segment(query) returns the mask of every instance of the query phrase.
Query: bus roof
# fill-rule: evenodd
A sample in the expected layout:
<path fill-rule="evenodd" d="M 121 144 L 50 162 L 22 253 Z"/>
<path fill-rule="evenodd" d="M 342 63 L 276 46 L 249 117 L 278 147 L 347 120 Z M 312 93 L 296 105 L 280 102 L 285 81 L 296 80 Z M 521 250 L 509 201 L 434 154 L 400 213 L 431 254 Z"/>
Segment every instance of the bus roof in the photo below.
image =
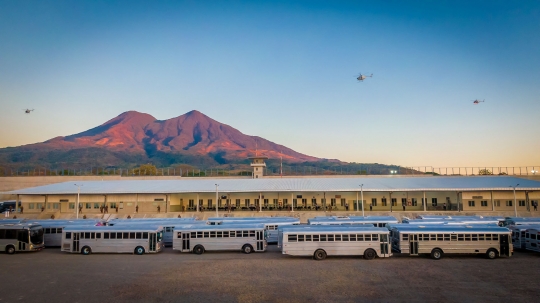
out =
<path fill-rule="evenodd" d="M 283 216 L 281 217 L 211 217 L 206 220 L 209 221 L 294 221 L 299 220 L 298 218 L 294 217 L 289 217 Z"/>
<path fill-rule="evenodd" d="M 395 217 L 391 216 L 368 216 L 364 217 L 358 216 L 353 216 L 349 217 L 317 217 L 308 219 L 308 224 L 321 223 L 338 223 L 342 222 L 347 223 L 367 223 L 365 224 L 374 223 L 396 223 L 399 221 Z"/>
<path fill-rule="evenodd" d="M 22 229 L 36 227 L 42 227 L 42 226 L 38 224 L 26 223 L 10 223 L 6 224 L 0 224 L 0 228 L 3 229 Z"/>
<path fill-rule="evenodd" d="M 460 233 L 464 232 L 479 233 L 485 232 L 488 233 L 498 232 L 499 233 L 508 233 L 510 229 L 493 225 L 435 225 L 397 224 L 389 226 L 389 229 L 399 231 L 397 232 L 418 233 L 447 232 L 451 232 Z"/>
<path fill-rule="evenodd" d="M 322 225 L 311 225 L 307 226 L 301 226 L 299 229 L 298 226 L 292 227 L 284 227 L 279 229 L 283 233 L 288 233 L 301 231 L 306 232 L 312 231 L 313 232 L 364 232 L 389 233 L 388 229 L 371 226 L 345 225 L 347 226 L 337 225 L 330 226 Z"/>
<path fill-rule="evenodd" d="M 524 224 L 520 225 L 511 225 L 506 227 L 512 230 L 518 230 L 522 231 L 530 229 L 539 228 L 540 228 L 540 224 Z"/>
<path fill-rule="evenodd" d="M 518 222 L 540 222 L 540 218 L 538 217 L 507 217 L 506 216 L 505 221 L 512 221 L 517 223 Z"/>
<path fill-rule="evenodd" d="M 403 220 L 403 223 L 410 224 L 415 225 L 413 224 L 418 224 L 423 225 L 430 224 L 498 224 L 499 222 L 498 220 L 494 219 L 458 219 L 436 220 L 429 220 L 415 219 L 411 219 L 409 220 Z"/>
<path fill-rule="evenodd" d="M 215 225 L 180 225 L 174 227 L 175 231 L 180 230 L 232 230 L 230 229 L 239 230 L 264 229 L 266 225 L 257 223 L 247 223 L 243 224 L 237 224 Z"/>
<path fill-rule="evenodd" d="M 142 232 L 155 232 L 159 231 L 163 229 L 160 225 L 142 225 L 136 224 L 138 225 L 104 226 L 90 226 L 84 225 L 68 226 L 63 229 L 64 232 L 115 232 L 113 231 L 121 232 L 125 231 Z"/>

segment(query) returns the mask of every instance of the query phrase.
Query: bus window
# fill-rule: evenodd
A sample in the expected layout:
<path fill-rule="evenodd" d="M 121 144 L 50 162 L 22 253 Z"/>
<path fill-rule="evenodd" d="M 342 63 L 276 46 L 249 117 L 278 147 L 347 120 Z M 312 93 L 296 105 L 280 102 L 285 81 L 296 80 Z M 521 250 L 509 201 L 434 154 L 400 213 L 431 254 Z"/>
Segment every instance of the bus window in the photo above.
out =
<path fill-rule="evenodd" d="M 67 239 L 71 239 L 71 232 L 66 232 L 65 237 Z"/>
<path fill-rule="evenodd" d="M 250 231 L 249 232 L 249 236 L 251 237 L 255 237 L 255 232 L 256 231 L 252 230 Z"/>
<path fill-rule="evenodd" d="M 125 232 L 123 234 L 123 239 L 129 239 L 129 233 Z"/>
<path fill-rule="evenodd" d="M 141 232 L 137 232 L 136 235 L 136 239 L 141 239 L 142 237 L 142 233 Z"/>
<path fill-rule="evenodd" d="M 115 232 L 111 232 L 110 235 L 110 239 L 116 239 L 116 233 Z"/>
<path fill-rule="evenodd" d="M 364 236 L 360 234 L 357 234 L 356 237 L 357 241 L 364 241 Z M 352 236 L 354 236 L 353 234 Z"/>
<path fill-rule="evenodd" d="M 493 233 L 492 238 L 494 241 L 498 241 L 499 239 L 498 234 L 494 234 Z"/>
<path fill-rule="evenodd" d="M 243 237 L 249 237 L 249 231 L 243 231 L 242 233 Z"/>
<path fill-rule="evenodd" d="M 96 233 L 96 239 L 101 239 L 101 233 Z"/>
<path fill-rule="evenodd" d="M 224 238 L 228 238 L 229 236 L 229 231 L 223 231 L 223 236 Z"/>
<path fill-rule="evenodd" d="M 462 234 L 458 234 L 458 241 L 464 241 L 464 235 Z"/>
<path fill-rule="evenodd" d="M 471 235 L 469 234 L 465 234 L 465 241 L 470 241 L 471 239 Z"/>
<path fill-rule="evenodd" d="M 297 242 L 297 236 L 295 235 L 288 235 L 288 242 Z"/>
<path fill-rule="evenodd" d="M 305 235 L 305 241 L 311 241 L 311 235 Z M 344 236 L 345 238 L 345 235 Z"/>
<path fill-rule="evenodd" d="M 91 238 L 90 237 L 90 233 L 89 232 L 85 232 L 84 234 L 84 238 L 87 239 Z"/>
<path fill-rule="evenodd" d="M 402 238 L 404 241 L 408 241 L 408 234 L 402 234 Z"/>
<path fill-rule="evenodd" d="M 304 235 L 298 235 L 298 242 L 304 242 Z"/>
<path fill-rule="evenodd" d="M 378 235 L 377 234 L 373 234 L 372 236 L 372 240 L 374 241 L 378 241 Z"/>
<path fill-rule="evenodd" d="M 199 232 L 201 231 L 197 232 L 196 236 L 197 234 L 197 238 L 202 238 L 203 236 L 203 232 Z"/>
<path fill-rule="evenodd" d="M 313 241 L 319 241 L 319 235 L 313 235 Z"/>
<path fill-rule="evenodd" d="M 136 237 L 135 236 L 135 232 L 130 232 L 129 235 L 130 240 L 131 239 L 135 239 Z"/>
<path fill-rule="evenodd" d="M 365 242 L 366 241 L 371 241 L 371 235 L 365 234 L 367 235 L 364 235 Z"/>
<path fill-rule="evenodd" d="M 143 232 L 143 239 L 148 239 L 148 232 Z"/>
<path fill-rule="evenodd" d="M 476 234 L 472 234 L 471 236 L 471 240 L 474 241 L 478 241 L 478 235 Z"/>
<path fill-rule="evenodd" d="M 157 235 L 157 242 L 161 242 L 163 237 L 163 232 L 158 232 Z"/>

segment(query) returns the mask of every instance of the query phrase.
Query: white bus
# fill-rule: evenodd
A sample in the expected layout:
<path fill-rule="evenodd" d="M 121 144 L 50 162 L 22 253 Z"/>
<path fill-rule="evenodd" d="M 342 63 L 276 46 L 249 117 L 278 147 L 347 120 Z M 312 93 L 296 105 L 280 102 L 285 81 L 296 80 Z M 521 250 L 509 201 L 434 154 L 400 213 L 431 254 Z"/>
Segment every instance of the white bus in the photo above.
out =
<path fill-rule="evenodd" d="M 163 227 L 163 242 L 165 246 L 172 246 L 174 233 L 174 227 L 182 225 L 198 225 L 196 224 L 204 225 L 207 223 L 204 221 L 195 220 L 190 218 L 156 218 L 154 219 L 135 219 L 137 220 L 129 219 L 122 219 L 112 220 L 108 222 L 110 226 L 120 226 L 131 225 L 129 226 L 140 225 L 141 227 L 148 226 L 146 227 L 154 226 L 158 225 Z"/>
<path fill-rule="evenodd" d="M 267 243 L 278 243 L 278 227 L 284 226 L 299 225 L 301 220 L 297 218 L 283 217 L 275 217 L 273 218 L 265 218 L 258 220 L 252 220 L 254 219 L 246 220 L 223 220 L 225 221 L 214 220 L 217 218 L 212 218 L 207 221 L 211 225 L 234 224 L 264 224 L 266 233 L 266 239 Z"/>
<path fill-rule="evenodd" d="M 361 256 L 368 260 L 374 259 L 376 257 L 389 257 L 392 255 L 389 242 L 389 229 L 383 228 L 350 225 L 348 226 L 331 226 L 319 225 L 306 228 L 295 228 L 283 227 L 280 232 L 281 237 L 280 241 L 282 249 L 282 253 L 294 256 L 311 256 L 316 260 L 323 260 L 328 256 L 352 256 L 356 255 Z"/>
<path fill-rule="evenodd" d="M 535 228 L 531 228 L 526 230 L 525 237 L 526 245 L 526 249 L 531 251 L 540 252 L 540 228 L 536 227 Z"/>
<path fill-rule="evenodd" d="M 202 254 L 206 251 L 223 251 L 228 250 L 237 251 L 241 251 L 247 254 L 254 252 L 264 252 L 267 247 L 267 242 L 265 238 L 264 224 L 226 224 L 224 225 L 207 225 L 175 226 L 175 236 L 173 240 L 173 249 L 183 252 L 192 252 L 196 254 Z"/>
<path fill-rule="evenodd" d="M 535 225 L 540 224 L 540 217 L 506 217 L 504 221 L 502 222 L 502 226 L 521 225 Z"/>
<path fill-rule="evenodd" d="M 308 219 L 308 225 L 347 225 L 370 224 L 376 227 L 384 227 L 388 224 L 395 224 L 399 222 L 395 217 L 391 216 L 364 216 L 366 217 L 358 216 L 328 216 L 320 217 L 321 216 Z"/>
<path fill-rule="evenodd" d="M 62 251 L 73 253 L 80 253 L 84 255 L 88 255 L 92 253 L 133 253 L 139 255 L 146 253 L 155 253 L 160 252 L 163 248 L 163 244 L 162 240 L 163 230 L 162 226 L 155 226 L 151 227 L 135 225 L 133 226 L 68 226 L 63 229 Z"/>
<path fill-rule="evenodd" d="M 517 249 L 521 249 L 525 250 L 526 248 L 526 231 L 529 229 L 540 228 L 540 224 L 532 224 L 530 225 L 511 225 L 506 227 L 511 230 L 512 234 L 512 243 L 514 248 Z"/>
<path fill-rule="evenodd" d="M 18 251 L 38 251 L 44 248 L 43 228 L 39 225 L 26 223 L 17 223 L 13 224 L 0 224 L 0 251 L 6 252 L 8 254 L 13 254 Z"/>
<path fill-rule="evenodd" d="M 513 248 L 511 241 L 511 233 L 509 229 L 502 227 L 491 225 L 427 225 L 405 224 L 398 224 L 390 226 L 392 241 L 392 247 L 393 251 L 411 255 L 430 254 L 433 259 L 438 260 L 442 258 L 445 253 L 468 254 L 485 254 L 488 258 L 493 259 L 500 256 L 512 256 Z"/>

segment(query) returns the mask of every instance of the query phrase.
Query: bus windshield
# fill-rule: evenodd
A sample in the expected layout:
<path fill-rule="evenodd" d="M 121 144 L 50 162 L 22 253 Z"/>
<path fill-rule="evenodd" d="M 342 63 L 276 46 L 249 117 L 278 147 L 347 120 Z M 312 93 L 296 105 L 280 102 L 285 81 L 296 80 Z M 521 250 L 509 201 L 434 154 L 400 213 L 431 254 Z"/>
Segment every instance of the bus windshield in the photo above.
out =
<path fill-rule="evenodd" d="M 158 232 L 157 235 L 157 242 L 161 242 L 163 237 L 163 232 Z"/>
<path fill-rule="evenodd" d="M 35 226 L 37 227 L 32 227 L 30 230 L 30 240 L 32 244 L 37 244 L 35 245 L 41 244 L 43 243 L 44 233 L 43 229 L 44 228 L 40 227 Z"/>

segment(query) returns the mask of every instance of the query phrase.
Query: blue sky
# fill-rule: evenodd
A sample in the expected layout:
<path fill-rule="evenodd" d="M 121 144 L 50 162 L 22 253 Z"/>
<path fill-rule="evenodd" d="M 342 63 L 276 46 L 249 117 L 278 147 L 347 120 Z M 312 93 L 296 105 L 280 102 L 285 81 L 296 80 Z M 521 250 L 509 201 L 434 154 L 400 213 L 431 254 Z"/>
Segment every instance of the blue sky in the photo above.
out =
<path fill-rule="evenodd" d="M 46 1 L 4 1 L 0 3 L 0 147 L 23 145 L 72 134 L 94 127 L 128 110 L 145 112 L 159 119 L 168 119 L 196 109 L 249 135 L 257 135 L 309 155 L 352 162 L 396 164 L 407 166 L 540 166 L 540 1 L 269 1 Z M 361 84 L 355 78 L 359 72 L 375 74 Z M 471 102 L 476 98 L 487 100 L 477 106 Z M 29 116 L 22 113 L 25 108 L 36 109 Z"/>

